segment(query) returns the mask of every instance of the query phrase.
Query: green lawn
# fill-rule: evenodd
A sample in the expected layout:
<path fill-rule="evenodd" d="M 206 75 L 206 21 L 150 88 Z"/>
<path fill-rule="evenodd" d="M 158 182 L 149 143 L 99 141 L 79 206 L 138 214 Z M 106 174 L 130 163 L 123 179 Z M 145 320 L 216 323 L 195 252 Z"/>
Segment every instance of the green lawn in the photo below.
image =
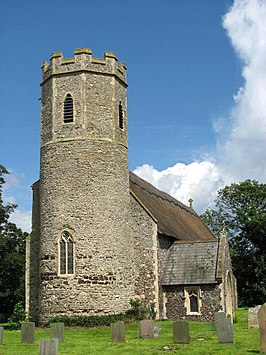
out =
<path fill-rule="evenodd" d="M 259 353 L 259 333 L 258 329 L 248 329 L 247 324 L 247 309 L 239 309 L 237 312 L 237 323 L 234 324 L 234 344 L 218 344 L 215 330 L 213 324 L 208 323 L 190 322 L 190 335 L 191 339 L 190 344 L 184 345 L 174 344 L 172 338 L 172 321 L 161 321 L 155 322 L 161 326 L 161 333 L 159 338 L 149 339 L 138 339 L 138 324 L 136 323 L 126 325 L 126 334 L 127 342 L 122 344 L 110 342 L 110 338 L 109 327 L 93 328 L 65 328 L 65 344 L 59 344 L 59 355 L 64 354 L 79 355 L 96 354 L 134 354 L 138 355 L 147 354 L 174 354 L 172 353 L 198 355 L 203 354 L 254 354 Z M 44 338 L 49 338 L 49 328 L 36 328 L 35 344 L 20 344 L 20 331 L 8 330 L 4 330 L 4 341 L 0 348 L 0 355 L 38 354 L 38 347 L 39 339 Z"/>

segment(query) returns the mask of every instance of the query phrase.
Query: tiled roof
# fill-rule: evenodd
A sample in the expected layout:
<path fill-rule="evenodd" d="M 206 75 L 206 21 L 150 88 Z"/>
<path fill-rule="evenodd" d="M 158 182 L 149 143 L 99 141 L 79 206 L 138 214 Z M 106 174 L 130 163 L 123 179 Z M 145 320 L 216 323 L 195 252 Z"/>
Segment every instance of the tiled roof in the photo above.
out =
<path fill-rule="evenodd" d="M 161 283 L 163 285 L 174 285 L 205 284 L 216 283 L 216 271 L 217 257 L 218 241 L 214 242 L 209 242 L 183 243 L 175 242 L 170 248 L 169 253 Z"/>

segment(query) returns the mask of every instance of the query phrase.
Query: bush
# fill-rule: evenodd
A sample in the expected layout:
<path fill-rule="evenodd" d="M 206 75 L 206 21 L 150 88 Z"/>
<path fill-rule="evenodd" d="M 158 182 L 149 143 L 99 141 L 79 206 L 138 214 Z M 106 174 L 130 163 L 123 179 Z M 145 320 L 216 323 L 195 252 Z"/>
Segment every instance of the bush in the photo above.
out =
<path fill-rule="evenodd" d="M 21 325 L 20 323 L 16 322 L 9 322 L 7 323 L 0 323 L 1 328 L 2 327 L 4 327 L 5 330 L 16 330 L 20 329 Z"/>
<path fill-rule="evenodd" d="M 18 302 L 14 307 L 13 313 L 12 314 L 8 319 L 8 323 L 12 324 L 17 323 L 19 326 L 24 320 L 25 322 L 26 315 L 25 317 L 25 312 L 24 307 L 22 303 L 23 302 Z"/>
<path fill-rule="evenodd" d="M 88 327 L 105 326 L 109 326 L 113 323 L 119 321 L 129 322 L 135 320 L 140 320 L 149 318 L 150 319 L 155 319 L 156 315 L 154 304 L 147 306 L 142 305 L 139 300 L 130 300 L 131 309 L 125 313 L 109 315 L 95 316 L 69 316 L 65 315 L 52 317 L 49 321 L 49 325 L 51 323 L 63 322 L 66 326 L 79 326 Z"/>
<path fill-rule="evenodd" d="M 104 326 L 108 326 L 112 323 L 119 321 L 123 321 L 128 322 L 134 319 L 131 313 L 126 313 L 124 314 L 115 314 L 111 315 L 95 316 L 69 316 L 65 315 L 59 316 L 54 317 L 49 320 L 49 323 L 53 323 L 62 322 L 67 326 L 82 326 L 87 327 Z"/>
<path fill-rule="evenodd" d="M 153 303 L 147 306 L 141 304 L 140 300 L 135 300 L 131 299 L 130 301 L 131 309 L 129 312 L 132 312 L 133 315 L 136 320 L 149 319 L 155 319 L 156 315 L 155 306 Z"/>

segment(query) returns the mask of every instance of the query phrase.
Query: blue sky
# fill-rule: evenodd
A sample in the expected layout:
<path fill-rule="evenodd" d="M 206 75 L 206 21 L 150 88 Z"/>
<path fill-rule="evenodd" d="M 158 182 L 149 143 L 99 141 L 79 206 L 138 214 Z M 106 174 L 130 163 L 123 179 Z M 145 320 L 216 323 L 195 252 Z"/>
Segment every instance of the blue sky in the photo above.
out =
<path fill-rule="evenodd" d="M 241 101 L 248 92 L 247 87 L 248 80 L 245 68 L 253 70 L 252 83 L 265 69 L 256 70 L 256 63 L 252 66 L 252 57 L 261 58 L 264 52 L 256 54 L 265 41 L 256 48 L 245 47 L 245 41 L 256 41 L 256 36 L 262 27 L 266 5 L 264 0 L 123 0 L 87 0 L 65 1 L 12 0 L 0 2 L 1 23 L 0 32 L 1 60 L 0 67 L 1 146 L 1 162 L 11 173 L 7 180 L 5 195 L 6 200 L 18 203 L 19 209 L 14 219 L 21 227 L 28 229 L 31 204 L 31 185 L 39 177 L 39 145 L 41 64 L 54 52 L 62 51 L 65 58 L 73 57 L 74 50 L 81 47 L 92 48 L 93 56 L 102 58 L 105 51 L 111 51 L 128 66 L 129 168 L 184 202 L 191 195 L 199 212 L 210 205 L 218 189 L 226 183 L 247 178 L 265 180 L 265 169 L 256 169 L 251 165 L 244 175 L 241 163 L 244 151 L 239 148 L 245 138 L 243 131 L 237 132 L 243 116 Z M 253 132 L 252 141 L 246 140 L 246 148 L 251 144 L 257 146 L 265 145 L 265 135 L 249 128 L 248 132 Z M 253 17 L 249 19 L 255 30 L 251 32 L 246 20 L 250 12 Z M 254 153 L 258 158 L 262 152 L 253 152 L 249 161 L 254 161 Z M 258 113 L 265 125 L 265 111 Z M 266 90 L 262 84 L 261 90 L 262 100 Z M 227 13 L 227 23 L 223 18 Z M 240 138 L 236 141 L 236 132 Z M 205 195 L 200 194 L 205 189 Z"/>

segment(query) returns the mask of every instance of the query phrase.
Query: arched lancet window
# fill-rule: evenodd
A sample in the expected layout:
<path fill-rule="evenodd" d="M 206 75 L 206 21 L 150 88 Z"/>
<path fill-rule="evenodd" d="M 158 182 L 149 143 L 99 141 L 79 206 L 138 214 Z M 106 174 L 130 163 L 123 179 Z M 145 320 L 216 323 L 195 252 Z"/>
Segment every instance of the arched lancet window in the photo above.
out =
<path fill-rule="evenodd" d="M 60 255 L 59 264 L 59 273 L 65 275 L 74 273 L 74 261 L 73 257 L 74 251 L 74 246 L 73 239 L 70 233 L 66 231 L 64 231 L 61 236 L 61 237 L 59 241 L 59 257 Z"/>
<path fill-rule="evenodd" d="M 67 94 L 65 99 L 64 102 L 64 123 L 68 123 L 73 122 L 73 99 L 71 95 L 69 94 Z"/>
<path fill-rule="evenodd" d="M 124 128 L 124 116 L 122 103 L 120 100 L 119 105 L 119 128 L 122 129 Z"/>
<path fill-rule="evenodd" d="M 193 288 L 183 290 L 185 291 L 184 297 L 185 295 L 185 307 L 188 315 L 189 314 L 193 314 L 195 315 L 200 314 L 200 310 L 202 305 L 201 296 L 201 291 L 199 287 L 191 287 Z"/>
<path fill-rule="evenodd" d="M 192 295 L 191 293 L 189 297 L 190 299 L 190 312 L 199 312 L 198 297 L 198 295 L 194 293 L 192 293 Z"/>

